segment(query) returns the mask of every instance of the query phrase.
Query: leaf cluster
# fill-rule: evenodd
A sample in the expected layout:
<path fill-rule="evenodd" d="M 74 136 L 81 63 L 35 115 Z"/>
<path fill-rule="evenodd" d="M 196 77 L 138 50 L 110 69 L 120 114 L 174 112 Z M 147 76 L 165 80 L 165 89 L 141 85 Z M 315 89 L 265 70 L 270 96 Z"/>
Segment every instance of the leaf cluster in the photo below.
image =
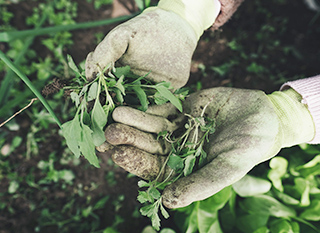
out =
<path fill-rule="evenodd" d="M 249 174 L 231 186 L 227 187 L 218 193 L 203 201 L 196 202 L 189 206 L 184 208 L 178 209 L 176 215 L 177 225 L 181 226 L 181 230 L 188 233 L 197 232 L 203 233 L 212 232 L 242 232 L 267 233 L 290 232 L 310 232 L 314 233 L 319 232 L 320 208 L 320 180 L 319 182 L 320 151 L 315 147 L 308 145 L 301 145 L 302 151 L 297 148 L 288 149 L 288 156 L 285 154 L 272 158 L 269 163 L 270 168 L 262 178 Z"/>
<path fill-rule="evenodd" d="M 162 137 L 170 142 L 172 146 L 172 148 L 169 154 L 166 162 L 163 167 L 167 165 L 173 170 L 160 184 L 158 181 L 161 172 L 155 180 L 148 183 L 144 181 L 139 181 L 139 187 L 142 188 L 148 187 L 146 191 L 139 191 L 138 201 L 144 205 L 140 210 L 141 214 L 151 218 L 152 226 L 157 230 L 159 230 L 160 224 L 160 219 L 158 215 L 159 209 L 164 217 L 168 218 L 169 216 L 162 205 L 162 200 L 161 191 L 167 186 L 181 177 L 190 175 L 195 170 L 203 166 L 206 162 L 207 154 L 203 148 L 204 144 L 208 139 L 208 135 L 215 133 L 215 121 L 212 119 L 204 117 L 204 110 L 200 117 L 193 117 L 187 114 L 188 121 L 185 125 L 185 132 L 181 135 L 176 137 L 166 132 L 161 132 L 157 137 Z"/>
<path fill-rule="evenodd" d="M 163 82 L 155 84 L 146 79 L 147 75 L 140 77 L 133 74 L 128 66 L 117 68 L 111 67 L 107 67 L 99 72 L 95 79 L 89 82 L 84 76 L 84 72 L 77 67 L 72 58 L 68 55 L 68 65 L 76 74 L 73 84 L 65 88 L 71 90 L 70 96 L 77 109 L 76 113 L 73 119 L 67 122 L 62 125 L 62 132 L 71 151 L 78 157 L 82 154 L 94 167 L 99 167 L 99 162 L 95 152 L 95 147 L 99 146 L 104 143 L 105 139 L 104 134 L 104 129 L 112 112 L 116 106 L 127 105 L 134 106 L 142 111 L 146 111 L 149 104 L 162 104 L 169 101 L 182 112 L 182 105 L 180 99 L 188 93 L 184 90 L 180 90 L 174 93 L 169 89 L 173 89 L 168 82 Z M 138 98 L 139 102 L 136 101 Z"/>

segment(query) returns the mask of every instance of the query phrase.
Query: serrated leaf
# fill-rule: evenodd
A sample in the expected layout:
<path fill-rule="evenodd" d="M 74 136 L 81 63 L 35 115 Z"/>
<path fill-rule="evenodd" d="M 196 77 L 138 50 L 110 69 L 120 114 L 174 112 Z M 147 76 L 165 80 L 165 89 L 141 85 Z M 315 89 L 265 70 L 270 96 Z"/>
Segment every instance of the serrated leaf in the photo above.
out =
<path fill-rule="evenodd" d="M 157 213 L 158 211 L 158 210 L 151 216 L 151 220 L 153 228 L 158 231 L 160 230 L 160 219 Z"/>
<path fill-rule="evenodd" d="M 63 124 L 62 127 L 62 132 L 64 137 L 65 137 L 67 145 L 77 158 L 79 158 L 81 153 L 80 151 L 78 142 L 81 140 L 81 131 L 82 129 L 80 123 L 79 117 L 77 114 L 74 119 Z"/>
<path fill-rule="evenodd" d="M 161 195 L 161 193 L 155 188 L 153 187 L 149 189 L 149 193 L 153 199 L 154 198 L 156 200 L 160 199 Z"/>
<path fill-rule="evenodd" d="M 89 163 L 98 168 L 100 167 L 99 165 L 99 161 L 96 155 L 95 150 L 95 146 L 93 142 L 92 134 L 92 130 L 86 125 L 83 124 L 82 127 L 81 134 L 81 138 L 79 141 L 80 150 L 85 158 L 89 161 Z"/>
<path fill-rule="evenodd" d="M 180 101 L 177 97 L 175 97 L 173 93 L 168 90 L 169 89 L 164 86 L 159 84 L 158 83 L 155 87 L 156 89 L 160 94 L 162 96 L 167 99 L 181 112 L 182 112 L 182 105 Z"/>
<path fill-rule="evenodd" d="M 139 191 L 139 195 L 138 195 L 137 199 L 141 204 L 142 202 L 142 204 L 150 201 L 149 194 L 148 196 L 147 192 L 143 191 Z"/>
<path fill-rule="evenodd" d="M 154 211 L 154 206 L 153 204 L 149 204 L 149 205 L 144 206 L 140 208 L 140 213 L 144 216 L 151 217 L 153 215 Z"/>
<path fill-rule="evenodd" d="M 161 214 L 163 215 L 163 217 L 167 219 L 168 217 L 169 219 L 169 214 L 163 206 L 161 202 L 160 207 Z"/>

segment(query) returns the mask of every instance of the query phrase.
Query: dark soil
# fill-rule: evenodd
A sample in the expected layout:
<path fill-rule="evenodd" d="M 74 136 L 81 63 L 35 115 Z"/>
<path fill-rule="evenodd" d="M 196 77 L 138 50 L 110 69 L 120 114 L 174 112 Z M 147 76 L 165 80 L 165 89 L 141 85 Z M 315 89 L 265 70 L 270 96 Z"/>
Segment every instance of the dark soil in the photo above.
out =
<path fill-rule="evenodd" d="M 218 31 L 207 31 L 200 40 L 194 55 L 190 76 L 189 86 L 196 88 L 196 84 L 200 81 L 203 88 L 219 86 L 230 86 L 240 88 L 260 89 L 269 93 L 278 89 L 284 81 L 304 77 L 315 75 L 320 72 L 320 16 L 306 8 L 302 0 L 294 1 L 259 1 L 247 0 L 239 9 L 233 18 Z M 120 217 L 125 221 L 118 226 L 120 232 L 127 233 L 141 232 L 144 226 L 149 225 L 149 219 L 133 214 L 137 212 L 139 205 L 136 199 L 138 191 L 137 184 L 138 178 L 134 177 L 128 178 L 128 173 L 110 163 L 110 156 L 102 154 L 98 154 L 102 158 L 101 169 L 95 169 L 82 159 L 80 166 L 75 166 L 70 163 L 64 166 L 55 161 L 56 169 L 71 169 L 75 175 L 74 184 L 65 186 L 60 182 L 31 187 L 32 180 L 35 184 L 46 176 L 37 166 L 40 160 L 49 160 L 51 152 L 62 153 L 64 149 L 56 126 L 50 126 L 52 135 L 44 132 L 45 140 L 39 143 L 40 155 L 34 158 L 26 159 L 24 155 L 26 149 L 25 142 L 9 156 L 9 164 L 14 164 L 13 171 L 21 181 L 20 185 L 24 186 L 24 193 L 10 194 L 6 191 L 9 185 L 10 178 L 0 172 L 0 204 L 5 202 L 8 207 L 0 210 L 0 233 L 19 232 L 19 233 L 34 232 L 39 221 L 44 221 L 45 211 L 60 213 L 66 219 L 73 215 L 77 217 L 76 207 L 85 206 L 89 203 L 94 203 L 109 194 L 111 199 L 106 202 L 119 204 L 108 204 L 102 209 L 95 210 L 95 216 L 90 216 L 84 220 L 90 225 L 97 218 L 101 219 L 99 229 L 110 226 L 117 220 L 115 216 Z M 94 49 L 96 45 L 94 34 L 98 32 L 108 33 L 115 25 L 100 27 L 73 32 L 74 45 L 66 53 L 71 54 L 76 63 L 83 61 L 88 53 Z M 78 15 L 77 22 L 91 21 L 109 18 L 114 12 L 112 7 L 95 11 L 93 4 L 84 1 L 78 0 Z M 36 1 L 31 3 L 22 1 L 9 7 L 14 14 L 13 26 L 20 30 L 29 28 L 25 25 L 25 18 L 30 15 Z M 30 129 L 31 119 L 26 115 L 22 114 L 15 118 L 20 126 L 20 131 L 14 134 L 7 129 L 8 139 L 18 135 L 25 139 Z M 49 224 L 40 228 L 40 232 L 59 232 L 59 227 Z M 34 43 L 33 48 L 41 56 L 45 56 L 47 52 L 40 44 Z M 69 228 L 63 232 L 77 232 L 77 220 L 65 225 Z M 264 68 L 259 72 L 253 72 L 247 69 L 254 63 Z M 162 225 L 177 229 L 173 222 L 173 217 L 168 220 L 162 221 Z M 230 67 L 225 70 L 223 75 L 217 73 L 212 67 L 223 67 Z M 115 184 L 110 183 L 106 176 L 112 172 Z M 234 39 L 239 46 L 234 49 L 230 44 Z M 67 202 L 75 208 L 64 209 Z M 92 188 L 92 184 L 97 184 L 98 188 Z M 133 10 L 132 5 L 128 7 Z"/>

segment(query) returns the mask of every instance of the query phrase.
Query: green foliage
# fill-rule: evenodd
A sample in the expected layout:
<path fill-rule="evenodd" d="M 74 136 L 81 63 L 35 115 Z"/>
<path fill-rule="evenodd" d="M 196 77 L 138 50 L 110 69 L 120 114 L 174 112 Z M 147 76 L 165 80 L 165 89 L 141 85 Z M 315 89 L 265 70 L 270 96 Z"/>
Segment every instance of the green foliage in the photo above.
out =
<path fill-rule="evenodd" d="M 71 97 L 77 108 L 77 111 L 73 120 L 67 122 L 62 125 L 62 131 L 63 135 L 66 139 L 68 146 L 77 158 L 82 154 L 94 167 L 99 167 L 99 162 L 95 152 L 95 147 L 103 144 L 105 140 L 104 129 L 113 110 L 117 106 L 128 104 L 126 97 L 128 95 L 137 97 L 141 104 L 140 109 L 144 111 L 147 110 L 149 103 L 153 102 L 157 104 L 162 104 L 169 101 L 178 109 L 182 112 L 182 105 L 180 101 L 181 96 L 173 94 L 170 90 L 172 88 L 169 83 L 163 82 L 157 84 L 153 84 L 144 77 L 138 77 L 131 73 L 129 66 L 114 68 L 108 72 L 108 76 L 105 76 L 104 71 L 101 70 L 94 81 L 88 82 L 84 76 L 84 71 L 78 68 L 71 57 L 72 56 L 68 56 L 68 65 L 75 73 L 77 77 L 74 81 L 75 86 L 66 87 L 72 90 Z M 88 115 L 88 106 L 93 105 Z"/>
<path fill-rule="evenodd" d="M 265 177 L 268 177 L 269 181 L 263 178 L 255 177 L 251 175 L 247 175 L 239 181 L 231 186 L 226 188 L 215 195 L 203 201 L 196 202 L 189 206 L 184 208 L 178 209 L 176 215 L 177 224 L 182 226 L 182 232 L 242 232 L 246 233 L 253 232 L 257 233 L 266 232 L 276 233 L 281 232 L 319 232 L 320 194 L 319 168 L 320 158 L 318 147 L 301 145 L 302 151 L 295 148 L 289 150 L 288 156 L 284 157 L 279 156 L 275 157 L 269 161 L 270 170 L 266 172 Z M 204 223 L 210 223 L 214 230 L 203 229 L 204 226 L 210 227 Z M 312 155 L 309 161 L 305 158 L 308 154 Z M 205 221 L 200 221 L 201 218 L 209 218 Z M 205 210 L 210 207 L 210 211 Z"/>
<path fill-rule="evenodd" d="M 165 187 L 178 179 L 182 176 L 188 176 L 195 170 L 201 168 L 206 162 L 207 155 L 203 148 L 204 143 L 208 140 L 208 135 L 215 133 L 215 120 L 204 117 L 204 114 L 207 104 L 199 117 L 195 118 L 186 114 L 188 121 L 185 126 L 185 132 L 179 136 L 174 136 L 166 132 L 161 132 L 158 136 L 171 143 L 172 148 L 163 166 L 163 170 L 168 165 L 172 170 L 170 174 L 166 177 L 164 177 L 162 182 L 158 181 L 163 171 L 161 171 L 156 179 L 148 183 L 144 181 L 140 181 L 138 184 L 140 188 L 148 188 L 144 191 L 140 191 L 137 200 L 144 205 L 140 210 L 141 214 L 150 218 L 154 229 L 159 230 L 160 228 L 160 219 L 158 215 L 159 209 L 164 218 L 168 218 L 169 216 L 162 204 L 162 197 L 161 192 Z"/>

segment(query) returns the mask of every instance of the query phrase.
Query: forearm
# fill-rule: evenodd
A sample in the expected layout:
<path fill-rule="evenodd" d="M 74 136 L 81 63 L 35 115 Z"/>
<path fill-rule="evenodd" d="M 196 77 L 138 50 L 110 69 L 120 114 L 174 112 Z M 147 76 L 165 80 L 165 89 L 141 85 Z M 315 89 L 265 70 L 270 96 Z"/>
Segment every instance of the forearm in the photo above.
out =
<path fill-rule="evenodd" d="M 312 141 L 308 142 L 311 144 L 319 144 L 320 142 L 320 75 L 316 76 L 299 80 L 295 81 L 288 82 L 282 85 L 281 90 L 284 90 L 290 88 L 294 89 L 297 92 L 302 96 L 302 103 L 306 104 L 311 115 L 313 119 L 315 126 L 316 132 L 315 136 Z"/>

